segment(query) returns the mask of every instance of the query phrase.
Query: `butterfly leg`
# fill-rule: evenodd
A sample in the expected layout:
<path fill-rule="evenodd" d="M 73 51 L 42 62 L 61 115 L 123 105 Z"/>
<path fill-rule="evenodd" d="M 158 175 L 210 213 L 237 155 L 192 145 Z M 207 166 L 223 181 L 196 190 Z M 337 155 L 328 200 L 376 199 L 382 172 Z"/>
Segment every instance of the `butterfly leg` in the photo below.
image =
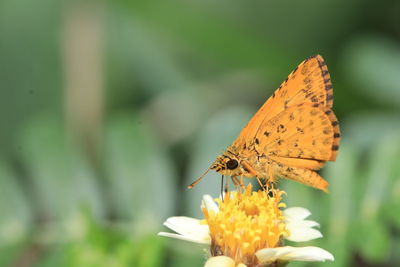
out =
<path fill-rule="evenodd" d="M 243 175 L 241 175 L 240 178 L 240 186 L 243 191 L 244 191 L 245 188 L 243 180 Z"/>
<path fill-rule="evenodd" d="M 275 174 L 271 166 L 268 170 L 269 176 L 268 183 L 270 184 L 271 188 L 271 189 L 275 189 L 275 185 L 277 184 L 277 179 Z"/>
<path fill-rule="evenodd" d="M 256 178 L 260 186 L 263 190 L 265 190 L 265 186 L 262 182 L 258 176 L 256 176 Z"/>
<path fill-rule="evenodd" d="M 265 168 L 264 174 L 264 177 L 260 178 L 256 176 L 259 183 L 262 189 L 266 192 L 270 191 L 271 188 L 275 188 L 273 186 L 275 180 L 274 178 L 274 174 L 271 167 L 270 167 L 268 163 Z M 259 180 L 262 179 L 263 181 Z"/>
<path fill-rule="evenodd" d="M 239 182 L 237 177 L 235 176 L 231 176 L 231 179 L 234 185 L 237 186 L 238 186 Z"/>
<path fill-rule="evenodd" d="M 231 177 L 233 182 L 236 187 L 237 191 L 241 190 L 244 191 L 244 188 L 243 177 L 241 174 L 240 179 L 236 176 L 233 176 Z"/>

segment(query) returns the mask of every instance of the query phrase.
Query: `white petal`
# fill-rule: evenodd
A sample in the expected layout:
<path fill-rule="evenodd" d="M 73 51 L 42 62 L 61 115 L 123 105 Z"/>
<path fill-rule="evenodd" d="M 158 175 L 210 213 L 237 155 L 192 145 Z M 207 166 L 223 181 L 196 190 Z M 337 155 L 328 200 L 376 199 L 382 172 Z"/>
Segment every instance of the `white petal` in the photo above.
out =
<path fill-rule="evenodd" d="M 194 238 L 191 236 L 187 236 L 171 233 L 163 232 L 159 232 L 158 234 L 159 236 L 163 236 L 178 239 L 188 241 L 196 243 L 211 245 L 211 241 L 209 237 L 204 239 L 198 239 Z"/>
<path fill-rule="evenodd" d="M 272 248 L 268 248 L 257 251 L 256 255 L 260 263 L 265 263 L 277 260 L 290 261 L 324 261 L 328 260 L 333 261 L 334 259 L 333 255 L 327 251 L 318 247 L 294 247 L 286 246 L 284 247 Z"/>
<path fill-rule="evenodd" d="M 182 217 L 171 217 L 163 224 L 172 230 L 188 239 L 192 240 L 196 240 L 204 242 L 210 242 L 209 229 L 207 225 L 200 224 L 200 220 L 188 217 L 180 216 Z"/>
<path fill-rule="evenodd" d="M 306 227 L 300 227 L 288 225 L 286 225 L 288 230 L 289 230 L 290 235 L 286 237 L 287 240 L 297 242 L 304 242 L 319 238 L 323 237 L 322 236 L 321 232 L 315 229 Z"/>
<path fill-rule="evenodd" d="M 256 256 L 258 259 L 260 263 L 264 263 L 271 262 L 277 260 L 280 256 L 290 252 L 291 250 L 287 245 L 286 247 L 268 248 L 262 249 L 256 252 Z"/>
<path fill-rule="evenodd" d="M 212 211 L 216 213 L 220 212 L 219 211 L 219 208 L 217 204 L 215 202 L 213 198 L 209 195 L 204 195 L 202 204 L 204 204 L 204 205 L 208 211 Z"/>
<path fill-rule="evenodd" d="M 290 207 L 292 208 L 288 208 L 283 211 L 283 215 L 284 215 L 286 220 L 289 221 L 296 221 L 303 220 L 308 217 L 311 213 L 308 209 L 301 207 Z"/>
<path fill-rule="evenodd" d="M 182 216 L 174 216 L 176 217 L 171 217 L 167 219 L 168 220 L 164 222 L 164 225 L 176 232 L 183 235 L 188 233 L 207 230 L 208 233 L 208 227 L 209 226 L 200 224 L 200 220 L 194 218 Z"/>
<path fill-rule="evenodd" d="M 286 221 L 287 226 L 288 225 L 291 225 L 291 227 L 308 228 L 317 227 L 321 226 L 316 221 L 306 220 L 301 220 L 299 221 Z"/>
<path fill-rule="evenodd" d="M 208 259 L 204 266 L 205 267 L 235 267 L 235 262 L 232 258 L 225 256 L 216 256 Z"/>

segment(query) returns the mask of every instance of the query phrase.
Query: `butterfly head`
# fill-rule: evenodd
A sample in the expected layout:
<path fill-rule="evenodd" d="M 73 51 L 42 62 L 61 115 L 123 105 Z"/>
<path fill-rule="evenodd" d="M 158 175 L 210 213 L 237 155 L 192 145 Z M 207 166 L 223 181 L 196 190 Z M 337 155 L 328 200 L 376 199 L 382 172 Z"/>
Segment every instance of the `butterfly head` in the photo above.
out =
<path fill-rule="evenodd" d="M 213 170 L 224 175 L 233 176 L 245 176 L 250 177 L 254 176 L 254 172 L 249 171 L 250 166 L 243 161 L 235 154 L 227 150 L 226 152 L 219 156 L 213 163 L 210 168 L 208 168 L 204 174 L 188 186 L 189 189 L 193 188 L 208 172 L 209 170 Z"/>
<path fill-rule="evenodd" d="M 238 176 L 243 175 L 244 177 L 248 173 L 244 167 L 242 166 L 241 161 L 235 154 L 228 152 L 227 152 L 217 157 L 210 169 L 215 170 L 215 171 L 224 175 L 233 176 Z"/>

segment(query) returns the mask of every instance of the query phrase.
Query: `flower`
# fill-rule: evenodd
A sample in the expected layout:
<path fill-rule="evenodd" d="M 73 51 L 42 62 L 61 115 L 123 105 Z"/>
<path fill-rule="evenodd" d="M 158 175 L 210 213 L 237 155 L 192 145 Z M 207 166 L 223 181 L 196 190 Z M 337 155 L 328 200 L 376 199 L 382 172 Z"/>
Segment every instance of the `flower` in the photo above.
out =
<path fill-rule="evenodd" d="M 315 221 L 305 220 L 311 213 L 307 209 L 299 207 L 286 208 L 285 204 L 281 202 L 281 197 L 284 192 L 277 189 L 271 189 L 267 192 L 263 191 L 252 192 L 251 183 L 241 192 L 228 192 L 223 200 L 219 199 L 213 200 L 211 196 L 204 195 L 201 207 L 206 219 L 202 220 L 186 217 L 171 217 L 163 224 L 178 234 L 161 232 L 159 235 L 210 245 L 211 258 L 207 261 L 206 266 L 234 266 L 239 264 L 243 266 L 254 266 L 262 264 L 271 264 L 283 261 L 317 261 L 334 260 L 333 255 L 319 247 L 300 247 L 282 246 L 284 239 L 297 242 L 303 242 L 322 237 L 321 232 L 313 228 L 320 225 Z"/>

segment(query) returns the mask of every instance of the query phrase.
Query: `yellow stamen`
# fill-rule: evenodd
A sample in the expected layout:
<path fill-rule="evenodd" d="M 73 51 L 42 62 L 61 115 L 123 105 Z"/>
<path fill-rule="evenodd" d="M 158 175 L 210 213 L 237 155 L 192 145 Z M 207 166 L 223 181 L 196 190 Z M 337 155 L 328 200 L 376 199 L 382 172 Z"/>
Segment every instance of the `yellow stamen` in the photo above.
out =
<path fill-rule="evenodd" d="M 272 248 L 278 246 L 283 236 L 288 235 L 285 225 L 284 217 L 280 208 L 285 207 L 285 203 L 280 203 L 281 196 L 284 192 L 277 189 L 271 189 L 269 193 L 264 191 L 252 192 L 252 185 L 250 183 L 243 192 L 226 193 L 224 200 L 216 199 L 219 206 L 220 211 L 216 213 L 203 208 L 203 213 L 210 230 L 210 235 L 212 240 L 211 251 L 212 256 L 224 255 L 233 258 L 237 264 L 243 263 L 249 266 L 256 264 L 257 260 L 254 253 L 263 248 Z"/>

